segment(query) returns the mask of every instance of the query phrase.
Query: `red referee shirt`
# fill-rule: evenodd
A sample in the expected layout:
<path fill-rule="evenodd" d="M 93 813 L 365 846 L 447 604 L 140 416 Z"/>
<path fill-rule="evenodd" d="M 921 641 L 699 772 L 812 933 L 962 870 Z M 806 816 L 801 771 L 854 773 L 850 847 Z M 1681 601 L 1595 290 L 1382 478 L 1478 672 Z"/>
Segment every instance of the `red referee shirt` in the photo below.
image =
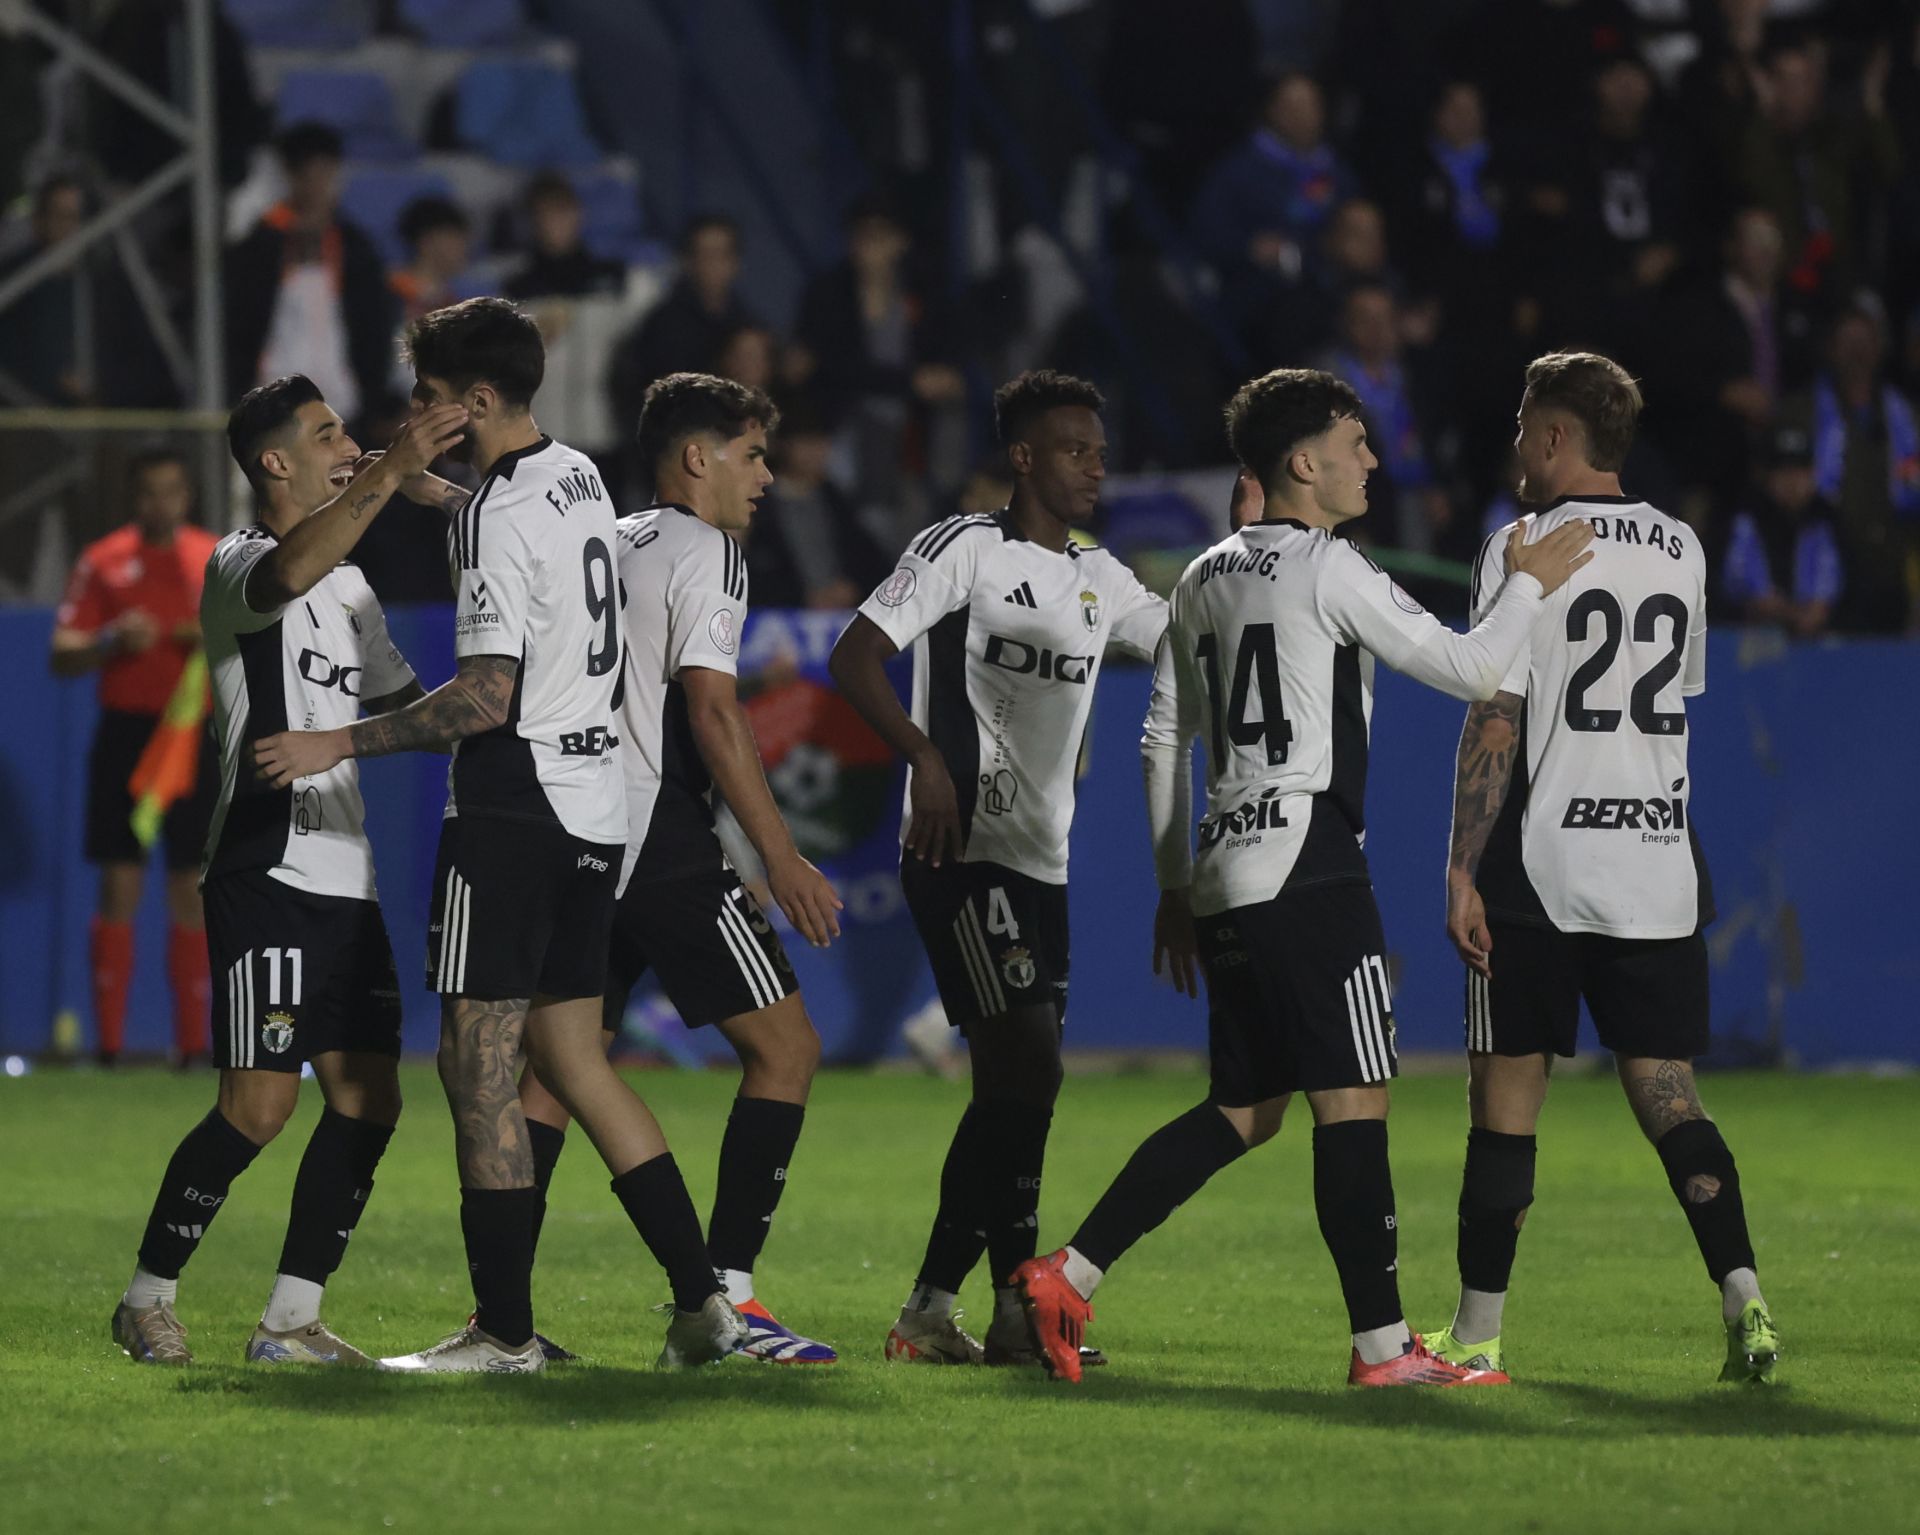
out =
<path fill-rule="evenodd" d="M 171 637 L 180 625 L 197 621 L 206 563 L 218 541 L 213 534 L 192 526 L 181 526 L 167 545 L 147 544 L 137 524 L 129 524 L 88 546 L 78 559 L 56 618 L 58 626 L 94 634 L 129 610 L 142 609 L 152 618 L 160 636 L 145 653 L 116 655 L 101 668 L 98 697 L 103 708 L 157 716 L 165 711 L 192 647 Z"/>

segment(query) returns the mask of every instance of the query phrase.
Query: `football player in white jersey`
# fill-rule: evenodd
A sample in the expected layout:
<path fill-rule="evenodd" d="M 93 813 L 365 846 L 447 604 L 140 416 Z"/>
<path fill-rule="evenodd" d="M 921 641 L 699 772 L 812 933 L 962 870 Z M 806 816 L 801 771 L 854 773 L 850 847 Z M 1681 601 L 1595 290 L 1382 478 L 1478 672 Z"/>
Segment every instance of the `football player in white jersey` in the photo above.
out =
<path fill-rule="evenodd" d="M 584 1125 L 613 1175 L 612 1188 L 671 1281 L 676 1305 L 661 1364 L 700 1364 L 733 1351 L 747 1330 L 716 1282 L 686 1186 L 653 1115 L 609 1065 L 599 1039 L 608 942 L 627 828 L 614 705 L 622 660 L 613 509 L 593 462 L 543 434 L 529 409 L 544 373 L 544 347 L 534 321 L 505 300 L 473 299 L 415 319 L 407 334 L 418 409 L 463 405 L 468 431 L 457 449 L 484 477 L 449 529 L 456 595 L 456 677 L 407 708 L 336 730 L 275 735 L 255 748 L 262 769 L 276 785 L 310 777 L 349 757 L 454 748 L 429 924 L 427 982 L 443 998 L 439 1067 L 455 1120 L 463 1228 L 477 1307 L 471 1324 L 430 1349 L 382 1362 L 397 1370 L 523 1372 L 544 1369 L 547 1356 L 533 1327 L 530 1279 L 540 1193 L 515 1078 L 522 1046 L 544 1082 Z"/>
<path fill-rule="evenodd" d="M 1460 1301 L 1452 1324 L 1430 1340 L 1449 1359 L 1500 1365 L 1502 1310 L 1520 1230 L 1533 1194 L 1536 1128 L 1554 1055 L 1573 1056 L 1583 997 L 1642 1129 L 1655 1147 L 1721 1298 L 1729 1345 L 1722 1381 L 1766 1380 L 1778 1359 L 1778 1337 L 1759 1289 L 1735 1160 L 1700 1101 L 1691 1061 L 1709 1047 L 1707 925 L 1713 915 L 1711 888 L 1692 820 L 1685 699 L 1705 689 L 1705 560 L 1695 531 L 1620 488 L 1619 477 L 1642 403 L 1638 385 L 1616 362 L 1591 353 L 1554 353 L 1528 367 L 1516 446 L 1528 516 L 1489 537 L 1474 578 L 1476 612 L 1493 598 L 1504 550 L 1527 528 L 1552 529 L 1578 517 L 1595 528 L 1594 560 L 1542 609 L 1528 641 L 1492 699 L 1471 706 L 1459 745 L 1448 883 L 1447 930 L 1465 962 L 1471 1127 L 1459 1206 Z"/>
<path fill-rule="evenodd" d="M 1033 1358 L 1010 1275 L 1034 1251 L 1043 1154 L 1061 1077 L 1060 1048 L 1068 985 L 1067 856 L 1077 762 L 1101 661 L 1110 646 L 1146 659 L 1164 631 L 1166 606 L 1105 550 L 1077 545 L 1070 532 L 1092 520 L 1105 472 L 1106 448 L 1099 391 L 1083 380 L 1042 370 L 1022 375 L 997 391 L 994 412 L 1015 484 L 1009 508 L 995 515 L 953 517 L 921 533 L 840 637 L 830 665 L 843 694 L 910 767 L 902 837 L 902 883 L 950 1021 L 960 1027 L 971 1057 L 973 1096 L 945 1159 L 936 1219 L 918 1279 L 885 1344 L 888 1360 L 930 1363 L 1020 1363 Z M 955 1322 L 955 1293 L 985 1250 L 997 1295 L 984 1347 Z M 903 709 L 882 665 L 909 644 L 914 650 L 912 711 Z"/>
<path fill-rule="evenodd" d="M 711 1264 L 751 1331 L 741 1353 L 773 1363 L 833 1363 L 835 1350 L 783 1327 L 756 1297 L 753 1270 L 786 1184 L 821 1046 L 782 943 L 725 853 L 715 831 L 711 794 L 721 793 L 765 868 L 767 886 L 803 938 L 822 948 L 838 935 L 840 901 L 826 877 L 799 853 L 770 792 L 751 727 L 736 695 L 737 656 L 747 612 L 747 566 L 734 533 L 746 530 L 771 479 L 765 452 L 779 413 L 765 393 L 706 373 L 677 373 L 655 382 L 646 392 L 638 431 L 641 460 L 651 468 L 657 503 L 617 523 L 626 659 L 619 718 L 629 826 L 612 938 L 603 1025 L 609 1043 L 620 1028 L 634 984 L 651 968 L 687 1027 L 714 1026 L 740 1056 L 743 1077 L 724 1134 L 707 1243 Z M 522 1077 L 521 1098 L 539 1169 L 549 1178 L 569 1120 L 565 1109 L 530 1068 Z"/>
<path fill-rule="evenodd" d="M 152 1209 L 134 1274 L 112 1319 L 114 1338 L 139 1363 L 186 1364 L 192 1359 L 174 1305 L 179 1276 L 242 1172 L 285 1125 L 296 1107 L 303 1064 L 311 1064 L 326 1103 L 301 1161 L 275 1286 L 245 1356 L 258 1363 L 371 1364 L 319 1317 L 325 1283 L 341 1261 L 399 1113 L 400 1008 L 392 955 L 377 899 L 355 764 L 344 763 L 297 786 L 270 788 L 256 781 L 245 750 L 251 739 L 296 719 L 338 724 L 421 696 L 413 673 L 389 641 L 381 607 L 347 556 L 395 491 L 431 479 L 422 471 L 461 431 L 466 413 L 452 406 L 410 420 L 386 454 L 354 478 L 359 450 L 311 380 L 295 374 L 250 390 L 228 418 L 228 445 L 256 495 L 257 521 L 218 543 L 207 568 L 200 612 L 212 677 L 221 784 L 201 877 L 211 971 L 217 978 L 212 1035 L 220 1077 L 217 1104 L 174 1150 Z"/>
<path fill-rule="evenodd" d="M 1567 580 L 1592 532 L 1579 524 L 1532 544 L 1515 541 L 1502 597 L 1477 628 L 1462 636 L 1438 622 L 1335 529 L 1364 514 L 1373 457 L 1352 388 L 1323 372 L 1287 369 L 1250 381 L 1227 406 L 1232 450 L 1264 487 L 1264 512 L 1193 562 L 1177 583 L 1142 747 L 1161 905 L 1155 919 L 1154 969 L 1167 957 L 1180 990 L 1195 996 L 1195 955 L 1208 981 L 1211 1078 L 1207 1099 L 1145 1141 L 1065 1248 L 1022 1265 L 1018 1275 L 1036 1347 L 1051 1373 L 1077 1380 L 1090 1295 L 1114 1261 L 1231 1161 L 1276 1134 L 1291 1094 L 1305 1093 L 1314 1119 L 1314 1204 L 1342 1286 L 1352 1337 L 1348 1382 L 1365 1386 L 1502 1384 L 1506 1378 L 1437 1361 L 1407 1329 L 1397 1292 L 1395 1211 L 1386 1130 L 1389 1079 L 1398 1072 L 1383 937 L 1364 850 L 1364 801 L 1375 659 L 1456 697 L 1488 697 L 1521 647 L 1544 594 Z M 1196 735 L 1205 740 L 1208 801 L 1193 854 L 1190 750 Z"/>

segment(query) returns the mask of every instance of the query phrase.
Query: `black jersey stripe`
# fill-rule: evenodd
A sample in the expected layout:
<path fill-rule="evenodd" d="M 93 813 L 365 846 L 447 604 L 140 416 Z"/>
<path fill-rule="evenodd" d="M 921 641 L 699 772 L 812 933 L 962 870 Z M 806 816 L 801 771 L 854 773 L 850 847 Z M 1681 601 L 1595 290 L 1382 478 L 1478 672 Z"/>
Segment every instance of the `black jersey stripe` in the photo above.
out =
<path fill-rule="evenodd" d="M 1482 584 L 1482 573 L 1487 556 L 1495 539 L 1501 530 L 1496 530 L 1485 537 L 1473 566 L 1470 591 L 1470 606 L 1473 611 L 1477 612 L 1483 599 Z"/>
<path fill-rule="evenodd" d="M 973 528 L 995 526 L 994 520 L 990 517 L 969 517 L 957 520 L 943 531 L 938 529 L 924 541 L 925 547 L 916 551 L 920 553 L 922 558 L 931 562 L 949 547 L 966 531 Z"/>

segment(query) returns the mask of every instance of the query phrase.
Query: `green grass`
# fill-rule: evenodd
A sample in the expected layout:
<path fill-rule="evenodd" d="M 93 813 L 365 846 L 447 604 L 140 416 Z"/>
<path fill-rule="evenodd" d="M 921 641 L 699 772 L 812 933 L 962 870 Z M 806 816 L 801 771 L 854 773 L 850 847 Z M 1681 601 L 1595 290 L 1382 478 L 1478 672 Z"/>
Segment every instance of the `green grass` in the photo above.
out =
<path fill-rule="evenodd" d="M 1505 1337 L 1518 1387 L 1484 1392 L 1348 1392 L 1343 1310 L 1312 1216 L 1305 1117 L 1221 1177 L 1113 1273 L 1092 1335 L 1114 1359 L 1075 1390 L 1037 1373 L 887 1367 L 878 1349 L 920 1256 L 939 1163 L 965 1090 L 921 1078 L 824 1077 L 760 1277 L 779 1315 L 843 1348 L 842 1364 L 814 1372 L 733 1362 L 688 1377 L 653 1374 L 664 1286 L 577 1134 L 561 1164 L 535 1284 L 541 1327 L 597 1361 L 526 1380 L 254 1371 L 236 1363 L 272 1275 L 293 1173 L 318 1097 L 239 1185 L 183 1283 L 180 1309 L 201 1360 L 185 1373 L 133 1367 L 106 1330 L 164 1157 L 210 1100 L 208 1078 L 42 1074 L 0 1084 L 0 1387 L 7 1405 L 0 1461 L 6 1527 L 19 1532 L 542 1531 L 1299 1530 L 1913 1530 L 1920 1405 L 1910 1302 L 1920 1257 L 1913 1160 L 1920 1082 L 1755 1076 L 1711 1079 L 1705 1091 L 1739 1157 L 1764 1280 L 1788 1353 L 1772 1390 L 1714 1386 L 1724 1347 L 1717 1306 L 1680 1214 L 1609 1078 L 1556 1082 Z M 329 1320 L 371 1353 L 422 1347 L 461 1322 L 469 1306 L 457 1226 L 450 1130 L 430 1071 L 407 1070 L 410 1107 L 330 1302 Z M 1392 1124 L 1404 1295 L 1416 1327 L 1448 1318 L 1464 1095 L 1452 1077 L 1401 1082 Z M 1062 1240 L 1141 1136 L 1200 1096 L 1198 1076 L 1167 1073 L 1070 1080 L 1055 1125 L 1042 1219 L 1047 1246 Z M 641 1076 L 704 1209 L 732 1082 L 719 1074 Z M 968 1297 L 982 1322 L 989 1301 L 978 1277 Z"/>

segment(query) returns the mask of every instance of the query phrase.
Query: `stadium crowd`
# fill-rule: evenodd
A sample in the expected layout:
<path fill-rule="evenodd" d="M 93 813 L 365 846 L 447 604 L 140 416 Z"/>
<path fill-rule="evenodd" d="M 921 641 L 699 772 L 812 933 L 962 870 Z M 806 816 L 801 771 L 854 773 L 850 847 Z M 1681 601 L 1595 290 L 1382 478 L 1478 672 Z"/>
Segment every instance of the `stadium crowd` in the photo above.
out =
<path fill-rule="evenodd" d="M 1017 167 L 954 141 L 946 8 L 837 2 L 775 6 L 800 47 L 825 13 L 836 109 L 868 172 L 869 190 L 845 209 L 843 259 L 808 275 L 793 314 L 760 314 L 742 294 L 741 272 L 758 258 L 732 217 L 703 212 L 672 231 L 672 266 L 609 352 L 601 384 L 608 423 L 632 423 L 646 383 L 678 368 L 707 368 L 775 393 L 784 413 L 776 503 L 749 553 L 760 603 L 846 607 L 882 573 L 912 527 L 1005 494 L 980 464 L 986 392 L 1016 366 L 1051 364 L 1096 377 L 1114 400 L 1116 468 L 1181 468 L 1224 461 L 1218 407 L 1241 379 L 1278 365 L 1316 363 L 1350 382 L 1364 401 L 1380 466 L 1363 538 L 1417 554 L 1469 560 L 1487 530 L 1512 516 L 1511 405 L 1524 362 L 1556 346 L 1604 350 L 1643 379 L 1649 409 L 1626 483 L 1694 524 L 1709 543 L 1718 613 L 1792 631 L 1902 632 L 1920 609 L 1920 6 L 1864 0 L 1206 0 L 1052 4 L 1045 23 L 1096 91 L 1118 147 L 1094 179 L 1101 211 L 1077 296 L 1037 323 L 1033 268 L 1010 237 L 984 271 L 951 226 L 955 152 L 984 157 L 1003 230 L 1043 222 L 1016 197 Z M 630 262 L 592 247 L 575 179 L 551 168 L 527 175 L 509 217 L 492 217 L 438 193 L 408 202 L 390 230 L 363 230 L 340 211 L 344 144 L 324 123 L 274 120 L 249 85 L 246 45 L 225 21 L 218 50 L 224 178 L 238 189 L 260 144 L 277 153 L 277 200 L 229 247 L 224 279 L 227 393 L 299 367 L 377 441 L 405 406 L 393 342 L 405 320 L 451 299 L 498 291 L 564 328 L 567 302 L 627 290 Z M 0 316 L 7 372 L 37 400 L 168 405 L 180 397 L 159 353 L 137 342 L 136 293 L 102 285 L 95 357 L 74 355 L 75 274 L 67 271 Z M 1059 59 L 1034 46 L 1028 5 L 974 5 L 980 69 L 1063 207 L 1091 162 L 1061 121 Z M 107 122 L 91 159 L 48 163 L 16 193 L 28 211 L 0 278 L 79 224 L 107 183 L 126 185 L 153 166 L 150 138 Z M 392 547 L 366 549 L 369 574 L 388 600 L 431 597 L 438 529 L 425 517 L 382 525 Z M 101 47 L 158 85 L 178 0 L 122 0 L 103 23 Z M 185 245 L 153 233 L 153 275 L 186 305 Z M 618 430 L 594 448 L 627 499 L 645 489 Z M 8 98 L 0 141 L 32 144 L 30 92 Z"/>

